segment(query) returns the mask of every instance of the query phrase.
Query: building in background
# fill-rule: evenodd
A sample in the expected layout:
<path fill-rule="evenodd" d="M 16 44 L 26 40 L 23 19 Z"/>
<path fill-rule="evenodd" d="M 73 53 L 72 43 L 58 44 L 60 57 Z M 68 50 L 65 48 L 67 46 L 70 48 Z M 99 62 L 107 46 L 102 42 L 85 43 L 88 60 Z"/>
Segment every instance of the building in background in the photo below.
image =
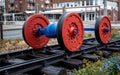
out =
<path fill-rule="evenodd" d="M 97 20 L 96 19 L 96 17 L 104 15 L 103 13 L 104 9 L 104 1 L 102 0 L 52 0 L 52 2 L 53 8 L 51 12 L 53 11 L 55 14 L 55 12 L 58 13 L 58 10 L 61 14 L 62 12 L 62 8 L 64 7 L 66 8 L 66 12 L 76 12 L 80 14 L 81 18 L 85 21 Z M 112 1 L 114 0 L 107 0 L 107 14 L 111 21 L 117 21 L 118 19 L 118 11 L 119 13 L 118 8 L 118 3 L 120 3 L 116 0 Z"/>
<path fill-rule="evenodd" d="M 50 6 L 50 0 L 6 0 L 6 12 L 9 13 L 18 13 L 26 11 L 32 11 L 30 12 L 35 11 L 35 7 L 37 3 L 39 5 L 39 9 L 40 11 L 44 11 L 50 8 L 49 4 Z"/>
<path fill-rule="evenodd" d="M 0 12 L 4 12 L 5 4 L 5 0 L 0 0 Z"/>
<path fill-rule="evenodd" d="M 50 7 L 50 0 L 5 0 L 5 6 L 6 12 L 6 16 L 5 16 L 7 21 L 25 21 L 26 18 L 30 16 L 30 15 L 35 13 L 36 7 L 38 4 L 38 8 L 40 12 L 42 12 L 50 9 L 51 8 L 53 7 Z"/>
<path fill-rule="evenodd" d="M 116 1 L 118 4 L 118 21 L 120 21 L 120 0 L 113 0 Z"/>
<path fill-rule="evenodd" d="M 5 11 L 5 0 L 0 0 L 0 21 L 3 21 L 4 19 L 3 15 Z"/>
<path fill-rule="evenodd" d="M 0 1 L 4 1 L 5 5 L 4 7 L 5 11 L 4 11 L 6 15 L 5 14 L 7 21 L 23 21 L 29 16 L 34 13 L 35 13 L 36 4 L 37 5 L 39 5 L 39 9 L 40 13 L 45 14 L 52 22 L 54 19 L 58 20 L 59 18 L 63 13 L 63 12 L 75 12 L 79 13 L 79 14 L 84 21 L 95 21 L 96 19 L 96 17 L 101 16 L 103 15 L 104 7 L 103 0 L 0 0 Z M 107 14 L 111 21 L 116 21 L 120 20 L 120 0 L 107 0 Z M 64 8 L 64 11 L 63 10 Z"/>

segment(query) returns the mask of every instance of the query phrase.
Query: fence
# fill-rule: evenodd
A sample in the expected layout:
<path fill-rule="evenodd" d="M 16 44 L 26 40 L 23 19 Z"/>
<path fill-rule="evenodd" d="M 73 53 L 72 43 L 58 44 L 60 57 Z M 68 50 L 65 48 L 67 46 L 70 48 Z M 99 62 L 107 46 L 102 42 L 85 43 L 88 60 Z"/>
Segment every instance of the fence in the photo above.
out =
<path fill-rule="evenodd" d="M 4 25 L 23 25 L 25 21 L 1 21 L 0 22 L 4 23 L 2 24 Z"/>
<path fill-rule="evenodd" d="M 3 22 L 0 22 L 0 49 L 2 47 L 2 43 L 3 37 L 3 29 L 2 25 L 3 27 Z"/>

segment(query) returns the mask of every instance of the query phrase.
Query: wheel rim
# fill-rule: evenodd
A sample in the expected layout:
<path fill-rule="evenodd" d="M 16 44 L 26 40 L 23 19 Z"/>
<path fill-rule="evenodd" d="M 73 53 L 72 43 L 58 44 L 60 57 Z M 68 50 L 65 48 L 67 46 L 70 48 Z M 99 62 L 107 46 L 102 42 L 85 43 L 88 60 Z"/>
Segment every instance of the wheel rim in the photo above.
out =
<path fill-rule="evenodd" d="M 66 49 L 71 52 L 75 52 L 78 51 L 82 44 L 84 36 L 84 30 L 83 23 L 81 19 L 77 13 L 67 13 L 63 14 L 62 18 L 61 16 L 59 23 L 58 21 L 57 30 L 57 38 L 60 45 L 62 47 Z"/>
<path fill-rule="evenodd" d="M 23 37 L 26 43 L 33 48 L 38 49 L 43 47 L 48 43 L 49 39 L 50 38 L 48 38 L 44 35 L 38 35 L 37 32 L 39 28 L 45 28 L 49 23 L 48 19 L 44 16 L 40 14 L 35 14 L 33 15 L 29 18 L 27 20 L 24 24 L 23 29 Z"/>

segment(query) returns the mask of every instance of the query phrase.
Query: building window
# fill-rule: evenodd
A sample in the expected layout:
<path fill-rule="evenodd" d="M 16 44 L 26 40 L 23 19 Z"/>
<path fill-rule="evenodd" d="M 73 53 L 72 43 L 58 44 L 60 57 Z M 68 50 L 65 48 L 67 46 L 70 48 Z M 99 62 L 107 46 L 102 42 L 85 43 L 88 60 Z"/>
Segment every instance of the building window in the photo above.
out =
<path fill-rule="evenodd" d="M 10 3 L 14 3 L 14 0 L 10 0 Z"/>
<path fill-rule="evenodd" d="M 85 4 L 83 0 L 82 2 L 82 6 L 85 6 Z"/>
<path fill-rule="evenodd" d="M 59 3 L 57 3 L 57 9 L 59 7 Z"/>
<path fill-rule="evenodd" d="M 81 13 L 80 16 L 84 22 L 85 19 L 85 14 L 83 13 Z"/>
<path fill-rule="evenodd" d="M 62 7 L 62 3 L 60 3 L 60 7 Z"/>
<path fill-rule="evenodd" d="M 67 7 L 69 7 L 69 4 L 67 2 Z"/>
<path fill-rule="evenodd" d="M 88 22 L 89 18 L 89 14 L 86 14 L 86 19 Z"/>
<path fill-rule="evenodd" d="M 61 5 L 59 2 L 59 7 L 60 9 Z"/>
<path fill-rule="evenodd" d="M 0 0 L 0 2 L 4 2 L 4 0 Z"/>
<path fill-rule="evenodd" d="M 55 4 L 55 8 L 57 8 L 57 4 Z"/>
<path fill-rule="evenodd" d="M 89 15 L 89 20 L 92 20 L 91 16 L 91 12 Z"/>
<path fill-rule="evenodd" d="M 94 13 L 91 14 L 92 20 L 94 20 L 94 16 L 95 18 Z"/>
<path fill-rule="evenodd" d="M 86 0 L 86 4 L 87 6 L 92 5 L 93 5 L 93 0 Z"/>
<path fill-rule="evenodd" d="M 76 2 L 74 4 L 76 8 L 78 6 L 78 2 Z"/>
<path fill-rule="evenodd" d="M 86 0 L 86 4 L 88 7 L 89 4 L 89 0 Z"/>
<path fill-rule="evenodd" d="M 15 6 L 13 5 L 15 4 L 11 3 L 11 7 Z"/>
<path fill-rule="evenodd" d="M 66 6 L 64 5 L 66 4 L 62 3 L 62 7 Z"/>
<path fill-rule="evenodd" d="M 56 4 L 53 4 L 53 8 L 56 8 Z"/>
<path fill-rule="evenodd" d="M 79 0 L 78 5 L 80 5 L 80 1 Z"/>
<path fill-rule="evenodd" d="M 90 0 L 90 5 L 93 5 L 93 0 Z"/>
<path fill-rule="evenodd" d="M 85 15 L 82 16 L 83 20 L 84 22 L 85 20 Z"/>
<path fill-rule="evenodd" d="M 4 6 L 0 6 L 0 12 L 4 12 Z"/>

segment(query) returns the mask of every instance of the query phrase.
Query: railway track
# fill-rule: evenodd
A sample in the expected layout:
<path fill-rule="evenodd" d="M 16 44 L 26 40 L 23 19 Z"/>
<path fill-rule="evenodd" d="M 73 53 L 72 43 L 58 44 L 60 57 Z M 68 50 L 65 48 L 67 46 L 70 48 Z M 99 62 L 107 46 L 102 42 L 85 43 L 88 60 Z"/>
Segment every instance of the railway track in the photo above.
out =
<path fill-rule="evenodd" d="M 108 42 L 110 41 L 111 31 L 111 24 L 109 18 L 106 16 L 102 17 L 98 17 L 96 20 L 95 27 L 93 28 L 84 28 L 84 25 L 81 18 L 77 13 L 72 12 L 70 13 L 64 13 L 60 18 L 58 22 L 58 24 L 52 23 L 54 24 L 49 24 L 49 21 L 44 15 L 40 14 L 35 14 L 30 17 L 26 21 L 23 27 L 22 31 L 23 37 L 26 43 L 34 49 L 29 49 L 21 51 L 14 52 L 0 55 L 0 75 L 15 75 L 27 73 L 27 74 L 34 75 L 40 74 L 40 71 L 47 74 L 48 75 L 58 75 L 56 74 L 52 74 L 55 73 L 59 70 L 57 70 L 52 73 L 53 70 L 57 68 L 56 67 L 63 67 L 69 69 L 74 69 L 72 68 L 80 69 L 82 64 L 83 64 L 81 59 L 85 58 L 94 61 L 96 61 L 101 58 L 99 54 L 102 49 L 103 57 L 104 57 L 108 56 L 112 54 L 112 52 L 119 51 L 120 40 Z M 96 39 L 95 38 L 87 39 L 83 41 L 84 37 L 84 31 L 94 31 Z M 49 46 L 44 47 L 48 42 L 50 38 L 57 38 L 59 45 L 55 45 Z M 57 66 L 55 67 L 47 67 L 48 65 L 55 66 Z M 98 55 L 96 57 L 92 54 L 94 53 Z"/>
<path fill-rule="evenodd" d="M 103 54 L 103 58 L 108 56 L 113 52 L 119 52 L 120 50 L 120 40 L 115 41 L 111 41 L 107 44 L 106 45 L 102 45 L 98 43 L 97 42 L 95 38 L 91 38 L 89 39 L 85 39 L 82 46 L 78 51 L 73 53 L 71 52 L 67 52 L 67 51 L 63 49 L 58 45 L 47 46 L 39 50 L 29 49 L 28 49 L 21 51 L 14 52 L 2 54 L 0 54 L 0 75 L 14 75 L 23 74 L 39 68 L 42 68 L 49 65 L 53 65 L 60 62 L 62 64 L 57 64 L 57 66 L 64 66 L 66 68 L 77 68 L 79 69 L 78 65 L 82 64 L 78 61 L 82 61 L 81 58 L 85 58 L 95 61 L 99 58 L 99 52 L 102 51 L 104 55 Z M 92 55 L 92 53 L 96 53 L 98 56 L 97 58 Z M 66 65 L 68 66 L 65 66 Z"/>

